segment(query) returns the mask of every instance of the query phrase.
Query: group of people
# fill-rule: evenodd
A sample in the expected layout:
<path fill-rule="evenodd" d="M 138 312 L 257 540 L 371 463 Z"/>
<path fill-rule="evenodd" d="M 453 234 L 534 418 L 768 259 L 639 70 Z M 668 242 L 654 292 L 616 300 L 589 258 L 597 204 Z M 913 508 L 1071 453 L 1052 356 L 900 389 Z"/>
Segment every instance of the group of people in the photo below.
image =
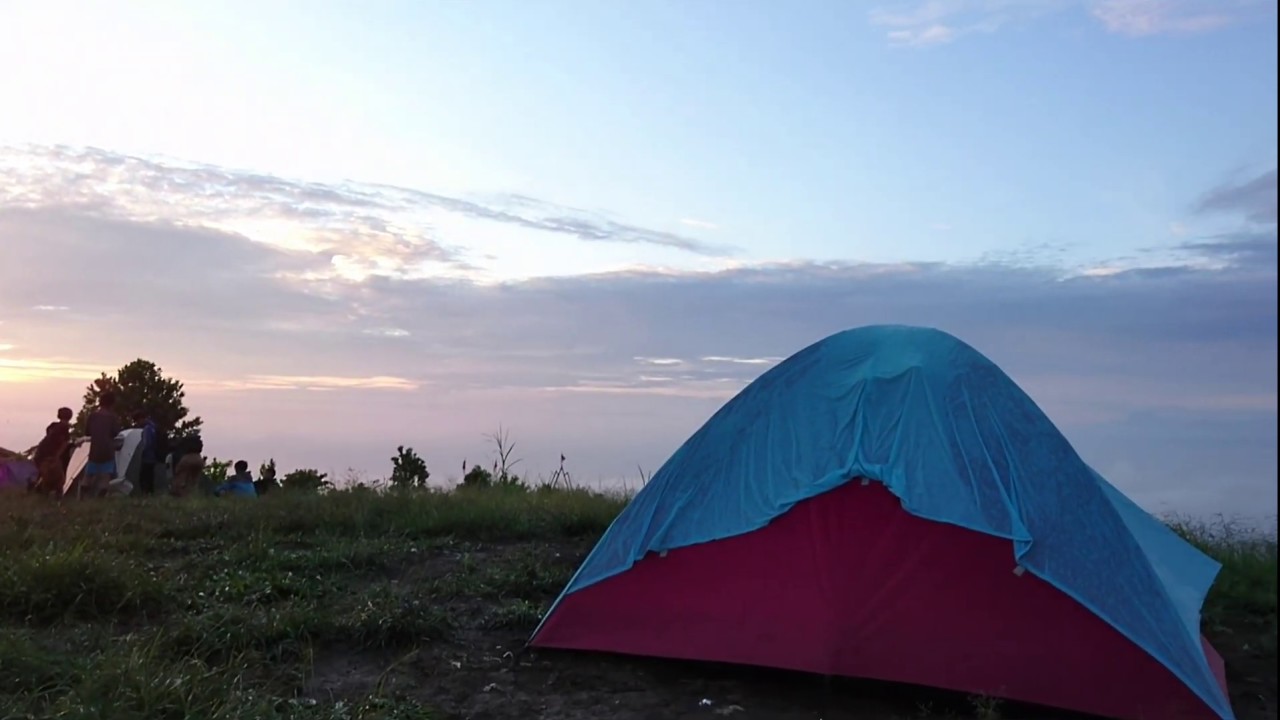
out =
<path fill-rule="evenodd" d="M 166 433 L 160 431 L 146 410 L 139 410 L 132 414 L 133 427 L 143 432 L 136 451 L 139 455 L 138 492 L 143 495 L 155 495 L 158 470 L 169 477 L 168 494 L 181 498 L 197 491 L 205 471 L 204 446 L 199 436 L 184 437 L 170 450 Z M 116 397 L 112 391 L 106 390 L 99 394 L 97 405 L 85 420 L 85 440 L 89 447 L 79 494 L 91 497 L 103 497 L 131 490 L 122 476 L 126 468 L 117 468 L 116 455 L 123 445 L 122 432 L 127 428 L 115 409 Z M 57 420 L 48 425 L 32 459 L 37 468 L 37 476 L 31 488 L 37 492 L 61 496 L 67 483 L 67 472 L 75 446 L 72 435 L 73 411 L 66 406 L 57 411 Z M 273 469 L 267 469 L 260 480 L 254 480 L 245 461 L 241 460 L 234 464 L 235 474 L 217 485 L 212 491 L 216 496 L 258 497 L 276 486 Z"/>

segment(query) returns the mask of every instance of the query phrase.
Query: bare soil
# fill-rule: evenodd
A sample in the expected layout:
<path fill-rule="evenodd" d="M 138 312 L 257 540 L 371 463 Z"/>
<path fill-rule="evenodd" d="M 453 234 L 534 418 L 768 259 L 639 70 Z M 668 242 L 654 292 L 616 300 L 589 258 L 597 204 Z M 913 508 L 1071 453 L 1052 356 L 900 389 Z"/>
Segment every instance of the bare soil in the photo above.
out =
<path fill-rule="evenodd" d="M 397 652 L 375 652 L 338 646 L 318 648 L 306 694 L 315 699 L 358 699 L 374 693 L 415 699 L 437 710 L 444 718 L 474 720 L 580 720 L 610 718 L 621 720 L 685 720 L 727 717 L 739 720 L 851 720 L 923 718 L 1021 718 L 1047 720 L 1082 716 L 1005 703 L 991 706 L 980 699 L 908 686 L 832 678 L 754 668 L 571 652 L 526 650 L 524 644 L 533 626 L 496 629 L 487 620 L 497 609 L 493 600 L 471 598 L 452 602 L 449 609 L 455 626 L 448 639 Z M 1235 709 L 1240 720 L 1276 719 L 1276 670 L 1274 657 L 1258 650 L 1257 632 L 1265 630 L 1245 626 L 1212 638 L 1227 661 Z M 541 552 L 576 566 L 591 548 L 588 540 L 559 543 L 516 543 L 485 546 L 478 554 L 485 563 L 502 563 L 506 557 Z M 457 556 L 442 552 L 438 557 L 416 559 L 390 579 L 406 593 L 425 592 L 428 584 L 455 570 Z M 540 599 L 549 604 L 554 592 Z"/>

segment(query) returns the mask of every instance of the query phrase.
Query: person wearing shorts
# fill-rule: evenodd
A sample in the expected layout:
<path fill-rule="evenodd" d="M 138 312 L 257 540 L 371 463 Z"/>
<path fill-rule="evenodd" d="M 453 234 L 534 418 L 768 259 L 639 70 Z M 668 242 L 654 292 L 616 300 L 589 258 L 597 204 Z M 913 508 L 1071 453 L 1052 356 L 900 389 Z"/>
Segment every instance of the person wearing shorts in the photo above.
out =
<path fill-rule="evenodd" d="M 108 390 L 100 394 L 98 406 L 87 418 L 86 431 L 90 446 L 88 461 L 84 473 L 84 486 L 92 496 L 105 496 L 110 489 L 109 484 L 117 475 L 115 455 L 120 443 L 116 438 L 123 430 L 123 425 L 118 415 L 114 412 L 115 396 L 112 391 Z"/>

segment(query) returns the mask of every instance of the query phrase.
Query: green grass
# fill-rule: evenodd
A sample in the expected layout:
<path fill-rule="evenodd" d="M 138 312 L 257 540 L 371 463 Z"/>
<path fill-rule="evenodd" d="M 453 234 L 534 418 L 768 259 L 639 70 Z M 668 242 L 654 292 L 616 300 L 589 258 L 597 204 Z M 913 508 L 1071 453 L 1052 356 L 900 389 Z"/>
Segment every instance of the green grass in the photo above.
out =
<path fill-rule="evenodd" d="M 1277 625 L 1277 543 L 1275 533 L 1263 533 L 1224 521 L 1214 523 L 1176 520 L 1170 524 L 1176 532 L 1223 565 L 1204 606 L 1202 617 L 1210 635 L 1240 646 L 1272 664 L 1270 675 L 1275 676 Z"/>
<path fill-rule="evenodd" d="M 278 494 L 249 504 L 200 498 L 181 502 L 164 499 L 69 503 L 61 507 L 31 498 L 9 498 L 0 525 L 0 716 L 113 719 L 214 718 L 431 718 L 431 712 L 412 698 L 371 695 L 351 701 L 304 697 L 316 651 L 340 647 L 355 652 L 399 652 L 452 639 L 469 627 L 529 629 L 572 572 L 577 559 L 537 552 L 538 543 L 590 542 L 605 529 L 625 503 L 622 498 L 580 491 L 518 493 L 492 490 L 381 495 L 365 492 L 338 492 L 321 495 Z M 493 545 L 517 547 L 495 561 Z"/>
<path fill-rule="evenodd" d="M 525 638 L 586 553 L 624 505 L 624 498 L 579 491 L 518 491 L 490 490 L 388 494 L 355 491 L 310 495 L 279 493 L 255 502 L 155 499 L 53 504 L 29 497 L 6 498 L 0 521 L 0 718 L 134 719 L 201 718 L 395 719 L 445 717 L 422 704 L 426 699 L 385 687 L 377 676 L 356 696 L 332 697 L 316 690 L 319 658 L 337 653 L 372 657 L 371 664 L 384 669 L 423 653 L 442 657 L 483 637 Z M 1206 625 L 1214 642 L 1253 653 L 1275 675 L 1276 539 L 1242 534 L 1229 527 L 1183 524 L 1176 529 L 1225 565 L 1205 608 Z"/>

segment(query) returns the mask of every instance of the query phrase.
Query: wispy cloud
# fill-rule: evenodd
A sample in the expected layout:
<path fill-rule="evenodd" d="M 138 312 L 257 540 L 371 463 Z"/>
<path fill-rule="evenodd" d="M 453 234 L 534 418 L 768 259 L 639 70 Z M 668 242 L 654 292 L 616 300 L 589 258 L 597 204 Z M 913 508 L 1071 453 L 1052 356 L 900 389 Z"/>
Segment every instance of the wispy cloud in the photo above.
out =
<path fill-rule="evenodd" d="M 901 46 L 916 47 L 923 47 L 948 43 L 955 39 L 959 33 L 955 28 L 940 24 L 934 24 L 918 28 L 910 28 L 888 31 L 887 36 L 891 43 Z"/>
<path fill-rule="evenodd" d="M 184 375 L 184 383 L 187 387 L 207 391 L 230 390 L 234 391 L 257 390 L 388 390 L 411 391 L 419 389 L 424 383 L 402 377 L 386 376 L 314 376 L 249 374 L 236 378 L 212 378 L 199 375 Z M 112 372 L 119 366 L 38 358 L 0 357 L 0 383 L 17 383 L 46 382 L 52 380 L 75 380 L 87 383 L 103 374 Z M 12 349 L 12 346 L 0 345 L 0 350 Z"/>
<path fill-rule="evenodd" d="M 19 383 L 57 379 L 90 380 L 111 369 L 107 366 L 68 361 L 31 358 L 3 357 L 0 361 L 0 383 Z M 5 348 L 12 349 L 12 345 Z"/>
<path fill-rule="evenodd" d="M 1266 225 L 1275 225 L 1277 221 L 1277 170 L 1273 168 L 1247 180 L 1223 184 L 1206 193 L 1195 206 L 1195 211 L 1202 214 L 1215 213 L 1241 214 L 1250 222 Z"/>
<path fill-rule="evenodd" d="M 725 401 L 741 390 L 749 381 L 735 378 L 717 378 L 708 380 L 667 378 L 642 375 L 634 380 L 598 381 L 583 380 L 570 384 L 539 387 L 538 391 L 548 393 L 586 394 L 624 396 L 646 396 Z"/>
<path fill-rule="evenodd" d="M 1223 27 L 1233 22 L 1232 3 L 1227 0 L 1096 0 L 1090 9 L 1091 14 L 1110 32 L 1137 37 L 1165 34 L 1205 32 Z"/>
<path fill-rule="evenodd" d="M 719 225 L 715 223 L 703 220 L 692 218 L 682 218 L 679 222 L 683 225 L 694 228 L 708 230 L 715 230 L 719 229 Z"/>
<path fill-rule="evenodd" d="M 1277 265 L 1277 242 L 1275 233 L 1267 231 L 1240 231 L 1209 236 L 1185 242 L 1179 245 L 1179 249 L 1218 265 L 1227 264 L 1238 266 L 1264 267 Z"/>
<path fill-rule="evenodd" d="M 12 208 L 74 207 L 122 220 L 145 222 L 159 221 L 226 231 L 293 252 L 301 259 L 309 258 L 308 277 L 473 277 L 484 258 L 472 256 L 466 243 L 448 239 L 438 226 L 452 218 L 577 240 L 585 243 L 642 245 L 709 257 L 726 257 L 737 251 L 730 246 L 708 243 L 671 232 L 625 223 L 605 216 L 520 196 L 508 196 L 482 201 L 393 186 L 350 183 L 326 185 L 179 161 L 123 155 L 93 148 L 33 146 L 0 149 L 0 172 L 7 180 L 0 188 L 0 205 Z"/>
<path fill-rule="evenodd" d="M 684 361 L 677 358 L 662 358 L 636 357 L 635 360 L 640 363 L 649 365 L 662 366 L 681 365 Z"/>
<path fill-rule="evenodd" d="M 1134 37 L 1168 34 L 1184 34 L 1216 30 L 1244 19 L 1262 3 L 1252 0 L 929 0 L 917 1 L 878 6 L 867 16 L 872 24 L 884 28 L 889 44 L 907 47 L 925 47 L 946 44 L 966 35 L 977 33 L 989 33 L 1046 16 L 1068 11 L 1083 12 L 1107 32 Z"/>
<path fill-rule="evenodd" d="M 706 356 L 701 358 L 704 362 L 717 363 L 725 363 L 745 365 L 771 365 L 781 361 L 784 358 L 778 357 L 761 357 L 747 358 L 723 356 Z"/>
<path fill-rule="evenodd" d="M 393 338 L 399 338 L 408 337 L 412 334 L 407 330 L 400 328 L 389 327 L 385 328 L 370 328 L 364 331 L 370 335 Z"/>
<path fill-rule="evenodd" d="M 386 390 L 413 391 L 421 387 L 423 383 L 400 377 L 385 376 L 357 377 L 264 375 L 250 375 L 238 380 L 198 381 L 191 383 L 197 387 L 242 391 L 255 390 Z"/>
<path fill-rule="evenodd" d="M 924 47 L 947 44 L 962 36 L 974 33 L 988 33 L 1070 6 L 1070 0 L 928 0 L 924 2 L 897 3 L 875 8 L 869 12 L 869 21 L 874 25 L 885 28 L 887 40 L 893 45 L 909 47 Z"/>

